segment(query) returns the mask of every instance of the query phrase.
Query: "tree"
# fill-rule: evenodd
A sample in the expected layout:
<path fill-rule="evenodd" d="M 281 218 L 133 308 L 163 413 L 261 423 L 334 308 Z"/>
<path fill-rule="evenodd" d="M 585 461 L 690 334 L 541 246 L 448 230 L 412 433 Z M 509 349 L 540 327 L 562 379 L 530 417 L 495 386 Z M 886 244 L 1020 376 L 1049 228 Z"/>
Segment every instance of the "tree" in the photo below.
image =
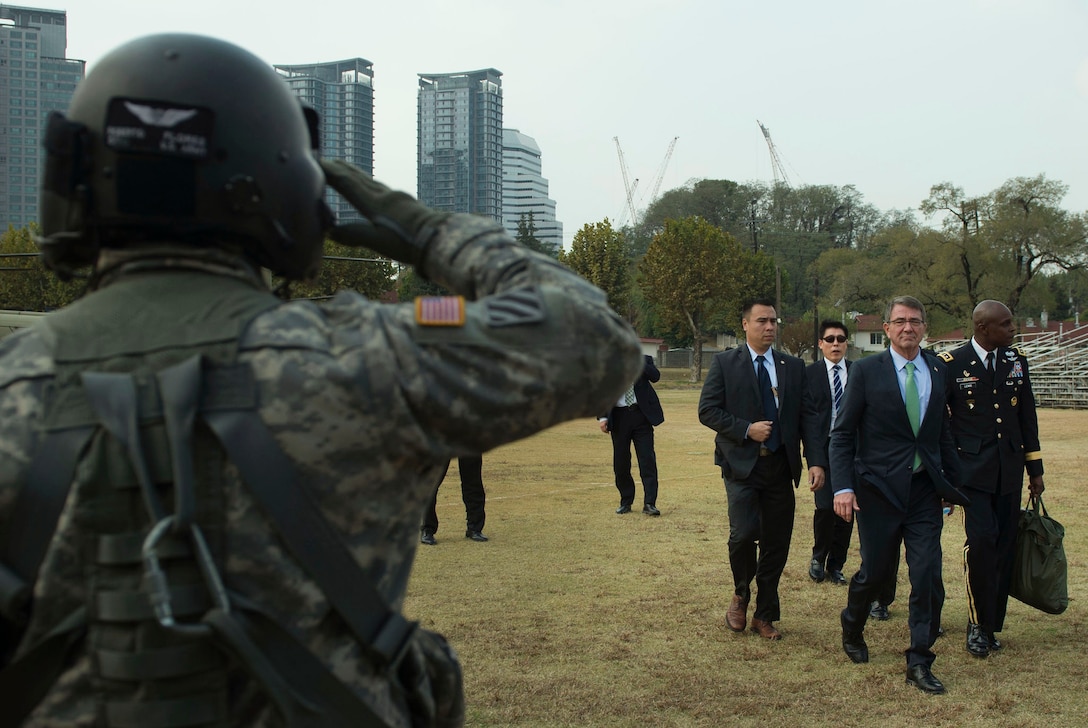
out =
<path fill-rule="evenodd" d="M 1048 269 L 1071 271 L 1082 269 L 1088 260 L 1088 214 L 1071 214 L 1058 207 L 1068 189 L 1067 185 L 1046 179 L 1044 174 L 1033 178 L 1019 177 L 1011 179 L 992 194 L 984 230 L 990 246 L 1004 263 L 1007 271 L 1006 294 L 1003 300 L 1015 314 L 1025 291 L 1036 275 Z"/>
<path fill-rule="evenodd" d="M 994 267 L 996 261 L 980 234 L 980 208 L 985 208 L 988 200 L 966 197 L 961 189 L 947 182 L 931 186 L 930 195 L 920 205 L 921 212 L 927 216 L 941 212 L 946 213 L 943 224 L 949 249 L 954 251 L 956 269 L 972 309 L 982 299 L 980 289 L 983 275 Z"/>
<path fill-rule="evenodd" d="M 86 281 L 78 280 L 65 283 L 60 281 L 55 274 L 45 268 L 38 255 L 39 251 L 34 239 L 39 229 L 34 223 L 25 228 L 15 228 L 11 226 L 0 236 L 0 253 L 5 254 L 0 259 L 0 309 L 31 311 L 46 311 L 61 307 L 76 299 L 85 289 Z"/>
<path fill-rule="evenodd" d="M 325 257 L 318 275 L 313 281 L 297 282 L 291 285 L 291 298 L 320 298 L 329 297 L 341 290 L 354 290 L 371 299 L 378 299 L 393 289 L 394 267 L 392 261 L 380 257 L 369 249 L 341 245 L 330 240 L 325 240 Z"/>
<path fill-rule="evenodd" d="M 585 224 L 574 236 L 570 252 L 560 250 L 558 260 L 604 291 L 612 308 L 617 312 L 630 318 L 629 304 L 631 275 L 627 252 L 627 242 L 624 233 L 613 229 L 610 221 L 606 218 L 603 222 Z"/>
<path fill-rule="evenodd" d="M 767 256 L 743 250 L 735 238 L 700 217 L 691 216 L 678 220 L 666 220 L 662 231 L 655 236 L 638 268 L 645 297 L 664 326 L 685 326 L 692 334 L 693 356 L 690 381 L 701 381 L 702 343 L 711 321 L 739 330 L 741 299 L 767 294 L 774 289 L 773 262 Z"/>
<path fill-rule="evenodd" d="M 537 238 L 535 234 L 537 230 L 534 219 L 533 211 L 520 214 L 518 224 L 517 234 L 515 240 L 526 247 L 537 252 L 547 255 L 551 257 L 556 257 L 556 252 L 551 245 L 545 243 Z"/>

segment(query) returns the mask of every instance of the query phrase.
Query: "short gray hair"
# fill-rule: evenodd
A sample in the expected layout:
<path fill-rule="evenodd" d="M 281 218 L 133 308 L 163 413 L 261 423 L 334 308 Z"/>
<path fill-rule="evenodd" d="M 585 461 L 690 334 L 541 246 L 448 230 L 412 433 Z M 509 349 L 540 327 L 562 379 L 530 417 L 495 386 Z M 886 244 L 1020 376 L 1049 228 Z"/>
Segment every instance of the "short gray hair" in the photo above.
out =
<path fill-rule="evenodd" d="M 901 305 L 920 312 L 923 323 L 926 323 L 926 314 L 924 305 L 916 297 L 904 295 L 902 296 L 897 296 L 890 301 L 885 309 L 884 322 L 890 322 L 892 309 L 897 305 Z"/>

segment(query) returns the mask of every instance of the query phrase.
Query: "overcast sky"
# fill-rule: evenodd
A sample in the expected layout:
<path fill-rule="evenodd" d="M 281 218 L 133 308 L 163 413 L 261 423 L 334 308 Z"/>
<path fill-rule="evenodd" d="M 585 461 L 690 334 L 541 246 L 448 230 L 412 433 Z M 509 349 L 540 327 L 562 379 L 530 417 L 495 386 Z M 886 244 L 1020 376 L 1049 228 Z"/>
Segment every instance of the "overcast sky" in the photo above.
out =
<path fill-rule="evenodd" d="M 1088 212 L 1088 3 L 1083 0 L 744 0 L 327 0 L 240 2 L 233 0 L 66 0 L 39 5 L 68 11 L 68 55 L 93 65 L 108 50 L 139 35 L 166 31 L 199 32 L 235 42 L 272 64 L 300 64 L 363 57 L 373 63 L 375 75 L 375 177 L 415 193 L 417 74 L 496 68 L 503 73 L 504 125 L 536 138 L 567 243 L 583 224 L 623 215 L 625 193 L 613 137 L 620 139 L 631 176 L 647 196 L 673 138 L 679 136 L 660 191 L 700 178 L 725 178 L 740 182 L 772 179 L 770 156 L 756 119 L 768 127 L 793 184 L 855 185 L 867 201 L 883 210 L 917 208 L 933 184 L 949 180 L 973 196 L 988 193 L 1011 177 L 1043 175 L 1069 185 L 1065 208 Z"/>

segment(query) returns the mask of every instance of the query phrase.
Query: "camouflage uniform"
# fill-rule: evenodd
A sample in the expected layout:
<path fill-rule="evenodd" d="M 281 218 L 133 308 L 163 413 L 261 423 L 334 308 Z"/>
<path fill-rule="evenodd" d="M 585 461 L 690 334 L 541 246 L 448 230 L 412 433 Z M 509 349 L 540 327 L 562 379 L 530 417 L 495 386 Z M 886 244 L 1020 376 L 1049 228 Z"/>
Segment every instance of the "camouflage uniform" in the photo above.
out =
<path fill-rule="evenodd" d="M 412 304 L 382 305 L 345 291 L 327 302 L 273 302 L 242 329 L 237 341 L 238 361 L 249 366 L 258 385 L 258 412 L 311 494 L 390 606 L 400 611 L 416 547 L 420 515 L 448 461 L 522 438 L 565 420 L 593 416 L 609 407 L 642 369 L 636 336 L 610 308 L 601 292 L 554 261 L 517 246 L 493 221 L 457 214 L 446 221 L 427 249 L 424 268 L 435 281 L 467 299 L 463 326 L 430 326 L 418 324 Z M 270 610 L 394 726 L 410 724 L 387 684 L 330 615 L 324 595 L 289 556 L 229 462 L 218 461 L 226 523 L 223 577 L 228 587 Z M 173 364 L 188 355 L 178 342 L 210 320 L 230 318 L 232 296 L 248 296 L 263 288 L 255 276 L 212 257 L 202 264 L 190 246 L 179 258 L 160 257 L 158 263 L 121 263 L 100 288 L 58 314 L 86 329 L 86 341 L 107 343 L 135 332 L 157 367 Z M 55 328 L 38 325 L 0 341 L 0 524 L 4 523 L 40 442 L 45 402 L 54 380 Z M 70 522 L 80 497 L 78 474 L 36 584 L 34 613 L 23 647 L 50 630 L 58 619 L 85 600 L 82 538 Z M 35 726 L 93 725 L 96 707 L 86 652 L 61 677 L 28 721 Z M 277 725 L 278 717 L 251 681 L 231 705 L 231 716 L 240 725 Z M 137 310 L 123 310 L 121 303 L 134 297 L 144 302 Z M 125 371 L 123 356 L 112 358 L 108 367 Z"/>

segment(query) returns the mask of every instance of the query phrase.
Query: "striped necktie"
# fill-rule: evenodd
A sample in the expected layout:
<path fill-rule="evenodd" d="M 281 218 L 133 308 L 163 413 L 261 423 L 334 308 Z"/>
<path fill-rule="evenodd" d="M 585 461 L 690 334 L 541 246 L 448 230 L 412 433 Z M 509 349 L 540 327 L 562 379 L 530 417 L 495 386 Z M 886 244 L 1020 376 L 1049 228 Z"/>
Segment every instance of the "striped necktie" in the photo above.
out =
<path fill-rule="evenodd" d="M 837 414 L 841 406 L 843 391 L 842 383 L 840 375 L 840 365 L 837 364 L 832 367 L 833 381 L 833 411 Z"/>

